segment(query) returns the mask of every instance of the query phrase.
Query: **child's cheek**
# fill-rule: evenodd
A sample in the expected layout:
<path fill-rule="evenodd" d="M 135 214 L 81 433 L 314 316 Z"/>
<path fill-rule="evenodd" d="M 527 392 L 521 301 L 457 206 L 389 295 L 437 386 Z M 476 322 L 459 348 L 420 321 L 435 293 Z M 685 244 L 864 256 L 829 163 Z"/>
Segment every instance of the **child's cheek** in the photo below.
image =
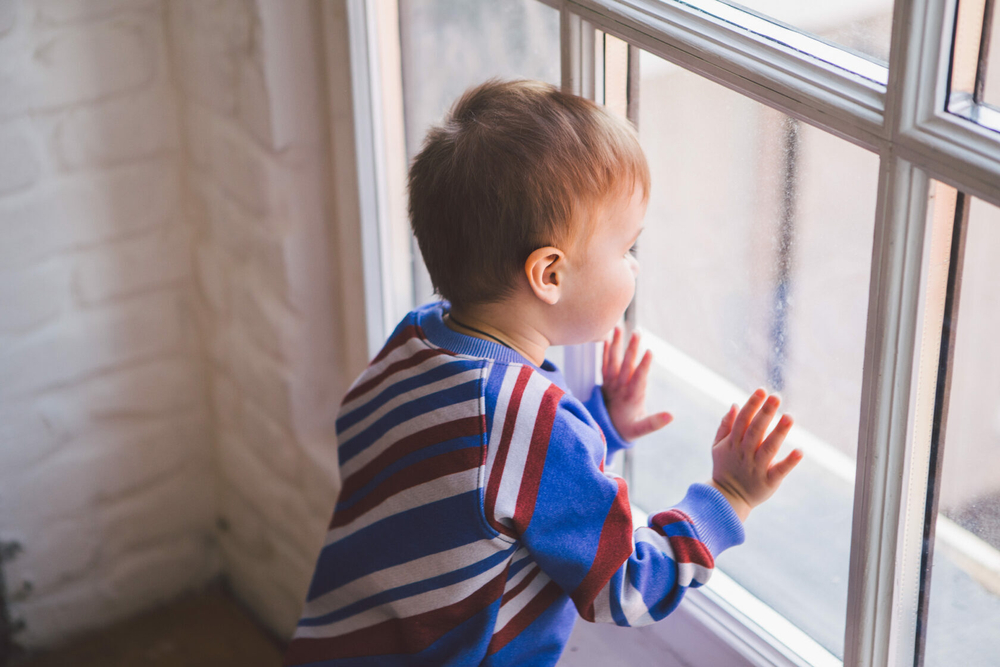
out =
<path fill-rule="evenodd" d="M 615 279 L 615 291 L 616 309 L 619 315 L 626 309 L 634 296 L 636 280 L 631 268 L 626 267 L 624 271 L 620 271 Z"/>
<path fill-rule="evenodd" d="M 625 269 L 622 273 L 622 283 L 629 295 L 629 300 L 632 301 L 632 294 L 635 293 L 635 280 L 639 273 L 639 267 L 634 258 L 626 259 Z"/>

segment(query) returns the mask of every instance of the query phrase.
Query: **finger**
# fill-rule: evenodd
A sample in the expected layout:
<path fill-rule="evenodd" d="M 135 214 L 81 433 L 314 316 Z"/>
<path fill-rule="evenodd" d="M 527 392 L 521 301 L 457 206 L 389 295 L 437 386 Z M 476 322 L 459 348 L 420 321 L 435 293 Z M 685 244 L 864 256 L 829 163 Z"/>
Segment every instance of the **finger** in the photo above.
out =
<path fill-rule="evenodd" d="M 605 379 L 605 385 L 613 385 L 617 382 L 618 372 L 620 367 L 622 354 L 621 349 L 621 329 L 620 325 L 616 325 L 612 336 L 612 340 L 609 350 L 609 372 Z"/>
<path fill-rule="evenodd" d="M 617 375 L 617 369 L 613 366 L 614 354 L 614 348 L 615 336 L 617 332 L 617 325 L 612 331 L 608 339 L 604 344 L 604 357 L 602 373 L 603 377 L 603 384 L 607 387 L 611 385 Z"/>
<path fill-rule="evenodd" d="M 673 416 L 667 412 L 660 412 L 646 417 L 635 422 L 629 430 L 630 435 L 628 439 L 634 439 L 656 431 L 662 428 L 668 424 L 673 420 Z"/>
<path fill-rule="evenodd" d="M 652 361 L 652 352 L 647 350 L 630 378 L 627 393 L 628 396 L 643 395 Z"/>
<path fill-rule="evenodd" d="M 751 420 L 758 410 L 765 399 L 766 393 L 763 388 L 758 388 L 749 398 L 738 414 L 734 422 L 732 430 L 732 434 L 734 442 L 740 443 Z"/>
<path fill-rule="evenodd" d="M 772 486 L 776 486 L 781 483 L 787 475 L 803 458 L 803 452 L 798 449 L 794 449 L 786 458 L 770 467 L 767 473 L 768 483 Z"/>
<path fill-rule="evenodd" d="M 632 374 L 634 369 L 636 355 L 638 351 L 640 335 L 638 331 L 633 331 L 630 338 L 628 346 L 627 346 L 619 373 L 619 384 L 624 384 L 628 381 Z"/>
<path fill-rule="evenodd" d="M 713 446 L 716 445 L 728 435 L 732 429 L 733 423 L 735 420 L 738 408 L 737 404 L 733 404 L 728 411 L 723 417 L 713 442 Z"/>
<path fill-rule="evenodd" d="M 765 401 L 763 405 L 748 427 L 742 441 L 746 443 L 755 453 L 759 445 L 780 404 L 780 398 L 776 395 L 771 394 Z"/>
<path fill-rule="evenodd" d="M 789 415 L 785 413 L 779 420 L 775 427 L 760 446 L 755 454 L 755 459 L 766 463 L 770 462 L 778 452 L 793 424 L 793 418 Z"/>

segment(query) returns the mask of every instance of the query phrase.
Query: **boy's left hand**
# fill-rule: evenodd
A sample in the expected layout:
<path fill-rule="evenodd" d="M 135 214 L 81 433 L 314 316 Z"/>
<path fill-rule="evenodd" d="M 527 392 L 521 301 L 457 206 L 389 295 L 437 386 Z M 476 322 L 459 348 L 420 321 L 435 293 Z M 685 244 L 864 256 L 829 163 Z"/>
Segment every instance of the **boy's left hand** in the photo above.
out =
<path fill-rule="evenodd" d="M 622 438 L 629 441 L 658 430 L 674 419 L 670 413 L 662 412 L 646 415 L 645 396 L 648 375 L 653 355 L 647 350 L 637 365 L 636 358 L 638 353 L 640 333 L 633 332 L 623 357 L 622 348 L 623 329 L 620 325 L 615 327 L 611 341 L 604 341 L 602 370 L 603 378 L 602 392 L 605 404 L 613 424 Z"/>

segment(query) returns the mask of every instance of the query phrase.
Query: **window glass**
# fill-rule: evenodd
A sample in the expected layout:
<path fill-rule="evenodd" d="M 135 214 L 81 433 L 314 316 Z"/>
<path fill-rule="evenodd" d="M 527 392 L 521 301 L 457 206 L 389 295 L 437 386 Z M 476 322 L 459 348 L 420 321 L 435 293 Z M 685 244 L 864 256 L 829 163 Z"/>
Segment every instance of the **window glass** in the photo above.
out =
<path fill-rule="evenodd" d="M 969 667 L 996 665 L 1000 660 L 1000 561 L 1000 424 L 1000 347 L 996 343 L 996 332 L 1000 324 L 1000 270 L 995 259 L 1000 249 L 1000 209 L 978 200 L 972 200 L 966 233 L 951 373 L 951 384 L 945 421 L 938 510 L 931 575 L 924 664 L 930 667 L 958 665 Z"/>
<path fill-rule="evenodd" d="M 744 8 L 809 33 L 880 62 L 887 62 L 889 54 L 893 0 L 842 0 L 834 3 L 821 0 L 746 0 L 740 3 L 726 2 L 731 5 Z"/>
<path fill-rule="evenodd" d="M 806 456 L 776 495 L 749 516 L 746 544 L 723 554 L 717 563 L 722 570 L 837 656 L 843 655 L 853 495 L 878 168 L 877 156 L 643 52 L 640 61 L 639 133 L 652 170 L 652 191 L 638 251 L 640 262 L 636 320 L 658 361 L 648 398 L 650 410 L 671 410 L 675 422 L 638 444 L 631 454 L 632 501 L 651 513 L 678 501 L 691 481 L 707 481 L 711 474 L 710 446 L 720 420 L 732 402 L 742 403 L 758 385 L 779 393 L 796 423 L 779 457 L 799 446 Z"/>
<path fill-rule="evenodd" d="M 947 103 L 948 111 L 985 126 L 996 131 L 1000 131 L 1000 56 L 997 48 L 991 48 L 991 42 L 995 43 L 995 36 L 997 27 L 998 14 L 986 0 L 962 0 L 957 3 L 949 75 L 950 92 Z"/>
<path fill-rule="evenodd" d="M 532 78 L 560 86 L 559 11 L 534 0 L 507 0 L 498 3 L 487 0 L 399 0 L 400 26 L 408 155 L 415 155 L 430 124 L 439 122 L 456 98 L 467 88 L 492 76 Z"/>
<path fill-rule="evenodd" d="M 430 126 L 441 121 L 453 102 L 468 88 L 493 76 L 535 79 L 561 85 L 559 11 L 534 0 L 399 0 L 399 14 L 407 162 L 415 156 Z M 416 304 L 431 299 L 431 287 L 415 243 L 413 249 Z"/>
<path fill-rule="evenodd" d="M 952 95 L 951 106 L 971 98 L 975 89 L 978 69 L 981 40 L 986 6 L 985 0 L 963 0 L 956 6 L 956 17 L 950 74 L 950 82 Z"/>
<path fill-rule="evenodd" d="M 991 36 L 988 52 L 985 63 L 985 71 L 983 75 L 983 81 L 982 102 L 1000 108 L 1000 47 L 996 46 L 1000 36 L 1000 14 L 994 5 L 992 12 L 990 32 Z"/>

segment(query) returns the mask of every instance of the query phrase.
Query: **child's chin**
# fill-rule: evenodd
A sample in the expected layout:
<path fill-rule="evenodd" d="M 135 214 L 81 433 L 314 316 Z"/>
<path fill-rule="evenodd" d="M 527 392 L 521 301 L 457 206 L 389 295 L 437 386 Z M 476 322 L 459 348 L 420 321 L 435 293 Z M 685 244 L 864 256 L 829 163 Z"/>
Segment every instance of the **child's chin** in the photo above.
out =
<path fill-rule="evenodd" d="M 605 342 L 610 342 L 614 330 L 613 326 L 606 331 L 602 333 L 592 333 L 587 336 L 583 337 L 578 340 L 571 343 L 562 343 L 565 344 L 581 344 L 592 343 L 601 344 Z"/>
<path fill-rule="evenodd" d="M 606 327 L 601 327 L 582 329 L 570 332 L 564 332 L 565 336 L 557 340 L 551 340 L 550 344 L 554 346 L 575 345 L 590 343 L 602 343 L 606 341 L 610 341 L 615 327 L 618 323 L 617 321 Z"/>

